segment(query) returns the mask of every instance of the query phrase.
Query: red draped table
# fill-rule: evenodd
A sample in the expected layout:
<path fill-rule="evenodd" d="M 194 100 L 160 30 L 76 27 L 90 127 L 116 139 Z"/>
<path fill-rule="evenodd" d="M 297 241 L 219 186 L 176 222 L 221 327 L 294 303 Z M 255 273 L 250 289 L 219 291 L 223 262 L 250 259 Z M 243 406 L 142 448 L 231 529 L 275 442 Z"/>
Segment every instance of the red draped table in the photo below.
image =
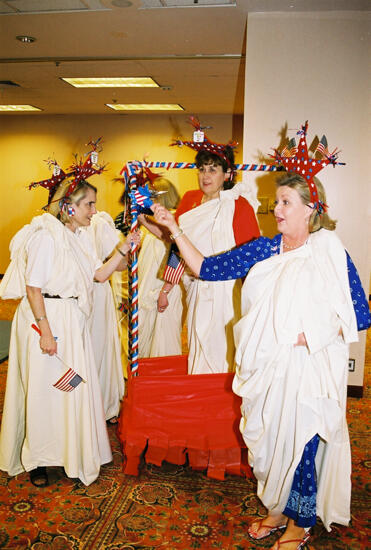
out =
<path fill-rule="evenodd" d="M 124 454 L 124 473 L 138 476 L 141 457 L 147 462 L 160 466 L 164 460 L 174 464 L 184 464 L 188 456 L 189 465 L 195 470 L 206 470 L 209 477 L 223 480 L 226 473 L 251 477 L 251 471 L 246 461 L 247 451 L 239 430 L 241 398 L 234 394 L 232 390 L 233 373 L 194 375 L 187 375 L 187 355 L 166 357 L 139 359 L 139 376 L 130 376 L 119 420 L 118 431 Z"/>

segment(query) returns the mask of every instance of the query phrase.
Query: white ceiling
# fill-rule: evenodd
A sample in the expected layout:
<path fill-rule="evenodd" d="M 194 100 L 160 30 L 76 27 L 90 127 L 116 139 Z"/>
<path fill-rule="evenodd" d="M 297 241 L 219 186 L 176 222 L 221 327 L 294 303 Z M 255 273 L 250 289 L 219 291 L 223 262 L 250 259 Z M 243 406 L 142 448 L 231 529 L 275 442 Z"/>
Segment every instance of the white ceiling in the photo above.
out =
<path fill-rule="evenodd" d="M 119 116 L 104 103 L 180 103 L 187 113 L 206 113 L 239 114 L 243 112 L 243 104 L 246 20 L 250 12 L 295 11 L 369 10 L 368 0 L 118 0 L 0 0 L 0 81 L 12 81 L 19 86 L 0 84 L 0 104 L 31 104 L 42 109 L 42 114 L 109 114 Z M 152 76 L 162 89 L 75 89 L 59 78 L 80 76 Z M 33 44 L 25 44 L 16 40 L 17 35 L 29 35 L 37 39 Z M 182 5 L 188 7 L 161 7 Z M 226 7 L 215 5 L 225 3 Z"/>

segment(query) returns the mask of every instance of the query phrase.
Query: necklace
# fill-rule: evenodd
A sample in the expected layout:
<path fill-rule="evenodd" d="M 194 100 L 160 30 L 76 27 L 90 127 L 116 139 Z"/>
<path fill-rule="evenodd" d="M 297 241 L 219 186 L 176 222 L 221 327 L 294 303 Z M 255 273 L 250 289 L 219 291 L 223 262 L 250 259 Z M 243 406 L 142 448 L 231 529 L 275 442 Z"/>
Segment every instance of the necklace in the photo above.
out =
<path fill-rule="evenodd" d="M 303 245 L 305 242 L 304 240 L 304 243 L 295 244 L 293 246 L 286 244 L 282 236 L 282 242 L 283 248 L 290 250 L 292 250 L 297 248 Z"/>

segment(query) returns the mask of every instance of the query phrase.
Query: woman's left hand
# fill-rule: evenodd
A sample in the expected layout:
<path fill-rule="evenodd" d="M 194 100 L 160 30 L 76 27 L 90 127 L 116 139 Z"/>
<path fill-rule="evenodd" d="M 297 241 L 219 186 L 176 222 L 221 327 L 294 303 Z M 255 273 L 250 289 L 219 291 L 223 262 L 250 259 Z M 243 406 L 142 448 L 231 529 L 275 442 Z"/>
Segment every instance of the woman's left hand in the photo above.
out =
<path fill-rule="evenodd" d="M 139 229 L 137 229 L 137 230 L 129 232 L 123 244 L 119 245 L 118 249 L 119 248 L 123 254 L 128 254 L 126 253 L 130 251 L 132 245 L 136 245 L 137 247 L 140 243 L 141 239 L 141 233 Z"/>
<path fill-rule="evenodd" d="M 128 235 L 126 239 L 126 241 L 129 245 L 130 248 L 131 246 L 132 245 L 139 246 L 141 241 L 141 231 L 138 229 L 134 230 L 136 231 L 131 231 Z"/>

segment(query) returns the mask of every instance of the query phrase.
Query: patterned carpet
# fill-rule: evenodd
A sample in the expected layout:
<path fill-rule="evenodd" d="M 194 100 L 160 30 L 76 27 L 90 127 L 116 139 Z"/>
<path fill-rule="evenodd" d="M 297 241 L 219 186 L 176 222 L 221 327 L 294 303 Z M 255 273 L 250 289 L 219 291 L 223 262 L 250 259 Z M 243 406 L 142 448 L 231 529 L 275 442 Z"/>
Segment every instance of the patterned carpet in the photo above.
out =
<path fill-rule="evenodd" d="M 191 471 L 188 467 L 165 464 L 161 467 L 143 466 L 139 477 L 125 476 L 121 470 L 122 457 L 114 426 L 109 429 L 114 458 L 113 463 L 103 467 L 99 479 L 87 488 L 77 480 L 67 479 L 60 468 L 50 469 L 51 484 L 47 488 L 39 489 L 30 484 L 27 473 L 10 479 L 4 472 L 0 472 L 0 549 L 69 550 L 153 550 L 204 549 L 243 550 L 250 548 L 270 548 L 277 535 L 273 535 L 261 541 L 253 541 L 246 536 L 246 527 L 253 516 L 264 515 L 264 509 L 256 498 L 254 481 L 230 476 L 223 482 L 208 479 L 202 472 Z M 371 462 L 367 454 L 369 444 L 370 374 L 371 342 L 368 338 L 365 397 L 361 399 L 349 398 L 348 415 L 353 457 L 352 521 L 349 528 L 336 526 L 331 533 L 327 533 L 321 524 L 316 526 L 309 548 L 332 550 L 357 550 L 370 548 L 368 522 L 370 506 L 369 489 L 369 473 Z M 0 302 L 0 319 L 11 319 L 14 309 L 14 302 Z M 0 364 L 0 408 L 2 411 L 7 362 Z"/>

